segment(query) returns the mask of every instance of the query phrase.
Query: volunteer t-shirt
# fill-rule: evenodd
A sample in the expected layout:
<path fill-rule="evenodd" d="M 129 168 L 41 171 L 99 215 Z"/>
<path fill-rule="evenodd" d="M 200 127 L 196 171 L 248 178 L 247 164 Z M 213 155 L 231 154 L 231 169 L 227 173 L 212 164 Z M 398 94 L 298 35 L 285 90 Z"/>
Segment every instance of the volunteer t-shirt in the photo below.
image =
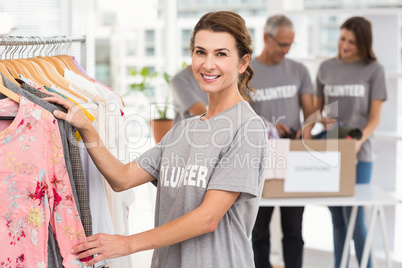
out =
<path fill-rule="evenodd" d="M 137 161 L 146 171 L 156 178 L 157 190 L 155 221 L 155 226 L 159 226 L 178 218 L 198 207 L 202 202 L 207 190 L 218 190 L 240 192 L 240 196 L 224 215 L 215 231 L 179 243 L 154 250 L 152 262 L 152 267 L 184 267 L 199 268 L 210 267 L 219 268 L 254 267 L 253 254 L 250 238 L 252 229 L 257 215 L 266 166 L 264 162 L 267 148 L 267 134 L 262 120 L 256 115 L 247 102 L 243 101 L 218 115 L 203 122 L 200 115 L 179 122 L 165 136 L 159 144 L 142 155 Z"/>
<path fill-rule="evenodd" d="M 195 79 L 188 66 L 174 76 L 172 77 L 171 81 L 171 85 L 173 97 L 173 103 L 175 107 L 175 117 L 174 122 L 176 123 L 191 116 L 188 110 L 193 105 L 198 102 L 202 102 L 206 107 L 208 104 L 208 97 L 207 93 L 202 90 Z"/>
<path fill-rule="evenodd" d="M 317 97 L 324 98 L 324 111 L 329 118 L 335 118 L 345 126 L 348 127 L 364 128 L 369 118 L 371 100 L 381 100 L 385 101 L 387 97 L 386 90 L 385 76 L 383 67 L 376 61 L 366 65 L 361 61 L 350 63 L 344 62 L 337 58 L 333 58 L 323 62 L 320 66 L 317 75 L 316 83 L 317 89 L 316 93 Z M 362 146 L 357 157 L 359 161 L 372 161 L 372 140 L 370 137 Z"/>
<path fill-rule="evenodd" d="M 302 64 L 290 59 L 286 59 L 275 65 L 268 65 L 263 63 L 256 59 L 251 60 L 250 64 L 254 71 L 254 75 L 250 83 L 251 87 L 256 90 L 256 94 L 252 96 L 251 103 L 252 108 L 265 120 L 274 124 L 279 122 L 295 130 L 295 131 L 301 128 L 300 110 L 301 108 L 300 94 L 314 94 L 313 86 L 307 68 Z"/>

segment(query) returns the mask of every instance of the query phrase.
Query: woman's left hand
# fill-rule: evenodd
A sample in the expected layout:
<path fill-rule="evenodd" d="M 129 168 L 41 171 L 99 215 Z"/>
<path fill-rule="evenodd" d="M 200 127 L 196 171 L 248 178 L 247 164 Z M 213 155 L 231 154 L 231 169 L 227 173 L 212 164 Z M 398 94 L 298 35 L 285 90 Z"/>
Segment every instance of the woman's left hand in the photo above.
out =
<path fill-rule="evenodd" d="M 361 139 L 360 140 L 356 140 L 355 145 L 355 150 L 357 154 L 359 152 L 364 141 Z"/>
<path fill-rule="evenodd" d="M 96 254 L 98 255 L 86 263 L 88 265 L 93 265 L 101 260 L 115 258 L 123 256 L 130 254 L 129 247 L 129 240 L 127 236 L 115 235 L 111 235 L 100 233 L 87 237 L 87 242 L 79 245 L 73 248 L 72 253 L 77 253 L 77 259 L 81 260 Z"/>

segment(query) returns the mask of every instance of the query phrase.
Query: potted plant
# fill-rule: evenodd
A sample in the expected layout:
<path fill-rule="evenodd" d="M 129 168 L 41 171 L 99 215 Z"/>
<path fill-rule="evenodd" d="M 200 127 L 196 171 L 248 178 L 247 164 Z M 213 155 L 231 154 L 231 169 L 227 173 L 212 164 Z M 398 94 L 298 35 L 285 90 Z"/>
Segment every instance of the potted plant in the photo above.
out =
<path fill-rule="evenodd" d="M 131 91 L 138 91 L 143 93 L 149 100 L 152 108 L 154 108 L 156 112 L 156 117 L 150 119 L 150 124 L 153 135 L 156 143 L 158 143 L 167 132 L 172 128 L 173 124 L 173 119 L 168 117 L 169 103 L 169 92 L 166 90 L 164 90 L 163 102 L 157 102 L 157 92 L 158 87 L 164 89 L 168 88 L 170 84 L 170 75 L 166 73 L 156 73 L 158 72 L 151 73 L 148 67 L 144 67 L 139 70 L 135 69 L 129 69 L 130 74 L 135 78 L 137 82 L 132 83 L 129 87 Z"/>

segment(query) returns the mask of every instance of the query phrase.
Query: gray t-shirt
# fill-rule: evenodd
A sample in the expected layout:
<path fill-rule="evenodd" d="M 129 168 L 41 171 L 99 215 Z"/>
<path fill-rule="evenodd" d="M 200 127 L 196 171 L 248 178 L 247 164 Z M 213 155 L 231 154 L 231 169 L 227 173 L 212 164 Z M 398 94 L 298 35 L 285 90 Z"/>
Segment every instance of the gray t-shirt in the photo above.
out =
<path fill-rule="evenodd" d="M 172 77 L 171 81 L 171 85 L 173 97 L 173 103 L 176 109 L 174 122 L 176 123 L 191 116 L 188 110 L 193 105 L 198 102 L 202 102 L 206 107 L 208 104 L 208 97 L 207 93 L 202 90 L 195 79 L 188 66 L 182 70 Z"/>
<path fill-rule="evenodd" d="M 317 74 L 316 85 L 317 88 L 316 93 L 317 97 L 324 98 L 325 112 L 328 118 L 335 118 L 346 127 L 354 127 L 362 129 L 365 127 L 369 118 L 371 100 L 386 100 L 387 96 L 384 70 L 382 66 L 376 61 L 366 65 L 361 61 L 350 63 L 344 62 L 337 58 L 333 58 L 323 62 L 320 66 Z M 357 156 L 359 161 L 372 161 L 372 140 L 370 137 L 362 146 Z"/>
<path fill-rule="evenodd" d="M 296 131 L 301 128 L 301 120 L 300 115 L 301 103 L 300 94 L 313 94 L 314 91 L 310 76 L 306 67 L 302 64 L 287 58 L 275 65 L 268 65 L 263 63 L 256 59 L 253 59 L 250 64 L 254 71 L 254 76 L 249 84 L 256 90 L 256 94 L 252 96 L 251 105 L 254 110 L 265 120 L 274 124 L 279 122 Z"/>
<path fill-rule="evenodd" d="M 215 231 L 189 239 L 183 242 L 161 248 L 155 250 L 152 261 L 152 267 L 199 268 L 211 267 L 218 268 L 254 267 L 253 254 L 250 237 L 257 213 L 264 179 L 267 142 L 267 134 L 262 120 L 256 115 L 247 102 L 243 101 L 218 115 L 206 121 L 200 120 L 200 115 L 179 122 L 168 132 L 157 146 L 146 152 L 136 161 L 156 179 L 157 191 L 155 218 L 155 226 L 159 226 L 178 218 L 195 209 L 201 204 L 207 191 L 212 189 L 226 191 L 241 192 L 239 197 L 223 217 Z"/>

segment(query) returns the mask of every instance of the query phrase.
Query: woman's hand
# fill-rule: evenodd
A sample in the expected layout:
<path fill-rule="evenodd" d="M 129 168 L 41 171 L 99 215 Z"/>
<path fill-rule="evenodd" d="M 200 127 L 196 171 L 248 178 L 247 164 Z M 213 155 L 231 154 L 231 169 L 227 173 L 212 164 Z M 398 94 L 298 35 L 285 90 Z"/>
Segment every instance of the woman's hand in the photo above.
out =
<path fill-rule="evenodd" d="M 285 125 L 279 122 L 277 122 L 275 126 L 278 131 L 279 135 L 281 138 L 286 137 L 290 135 L 290 129 Z"/>
<path fill-rule="evenodd" d="M 59 104 L 60 105 L 67 109 L 67 114 L 57 110 L 53 113 L 56 118 L 64 120 L 68 122 L 75 128 L 79 130 L 83 128 L 88 124 L 91 124 L 87 117 L 85 116 L 80 107 L 70 100 L 69 100 L 62 98 L 55 93 L 49 93 L 51 92 L 48 93 L 54 97 L 47 97 L 43 99 L 46 100 L 46 101 Z"/>
<path fill-rule="evenodd" d="M 361 147 L 364 142 L 361 138 L 360 140 L 356 140 L 355 145 L 355 150 L 357 154 L 360 150 L 361 148 Z"/>
<path fill-rule="evenodd" d="M 125 236 L 117 235 L 110 235 L 101 233 L 91 236 L 87 237 L 87 242 L 79 245 L 73 248 L 71 252 L 73 253 L 77 253 L 77 259 L 81 260 L 94 255 L 97 254 L 94 258 L 87 262 L 86 264 L 91 266 L 98 262 L 102 260 L 108 259 L 115 258 L 128 255 L 131 253 L 129 249 L 130 247 L 129 241 L 129 237 Z"/>
<path fill-rule="evenodd" d="M 304 129 L 299 129 L 296 134 L 295 137 L 297 139 L 301 139 L 299 138 L 306 139 L 311 139 L 312 135 L 311 134 L 311 128 L 302 128 Z"/>
<path fill-rule="evenodd" d="M 328 118 L 324 117 L 321 119 L 321 123 L 323 124 L 324 129 L 328 130 L 326 131 L 331 131 L 334 127 L 337 122 L 338 121 L 334 118 Z"/>

